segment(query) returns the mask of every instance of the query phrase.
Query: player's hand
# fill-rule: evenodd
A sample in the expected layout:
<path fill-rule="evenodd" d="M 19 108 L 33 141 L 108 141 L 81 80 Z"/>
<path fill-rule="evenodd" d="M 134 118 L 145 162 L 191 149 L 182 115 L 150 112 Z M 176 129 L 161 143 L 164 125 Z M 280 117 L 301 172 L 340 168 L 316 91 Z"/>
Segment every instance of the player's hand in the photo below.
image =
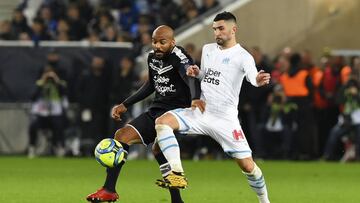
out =
<path fill-rule="evenodd" d="M 271 78 L 270 74 L 265 72 L 264 70 L 260 70 L 258 73 L 258 75 L 256 77 L 256 81 L 259 87 L 260 86 L 266 85 L 270 83 L 270 78 Z"/>
<path fill-rule="evenodd" d="M 191 107 L 192 109 L 199 108 L 199 110 L 203 113 L 205 110 L 206 103 L 202 100 L 198 99 L 194 99 L 196 100 L 192 100 Z"/>
<path fill-rule="evenodd" d="M 127 107 L 126 109 L 125 105 L 121 104 L 117 105 L 115 105 L 112 109 L 111 114 L 112 118 L 118 121 L 121 121 L 121 117 L 120 119 L 121 114 L 127 111 Z"/>
<path fill-rule="evenodd" d="M 194 77 L 198 76 L 200 72 L 200 68 L 196 65 L 190 65 L 187 69 L 186 74 L 189 76 Z"/>

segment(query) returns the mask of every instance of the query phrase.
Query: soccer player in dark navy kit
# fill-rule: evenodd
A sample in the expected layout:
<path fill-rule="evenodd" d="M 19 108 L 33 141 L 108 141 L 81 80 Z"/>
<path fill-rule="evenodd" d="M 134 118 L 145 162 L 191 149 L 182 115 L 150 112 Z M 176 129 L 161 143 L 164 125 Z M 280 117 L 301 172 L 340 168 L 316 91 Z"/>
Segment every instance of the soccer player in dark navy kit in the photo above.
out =
<path fill-rule="evenodd" d="M 145 112 L 133 120 L 124 127 L 116 131 L 115 137 L 123 146 L 126 153 L 129 149 L 129 145 L 142 143 L 146 145 L 154 142 L 156 137 L 155 124 L 155 119 L 164 113 L 172 109 L 188 107 L 199 108 L 202 112 L 206 104 L 200 99 L 200 81 L 186 75 L 186 70 L 193 62 L 184 49 L 175 45 L 174 34 L 173 30 L 167 26 L 163 25 L 156 28 L 152 35 L 152 44 L 153 50 L 149 53 L 147 61 L 149 70 L 149 79 L 138 91 L 129 97 L 122 103 L 113 107 L 112 112 L 112 118 L 119 120 L 122 113 L 126 112 L 128 107 L 144 99 L 155 92 L 155 97 L 148 111 Z M 116 201 L 119 197 L 115 189 L 116 184 L 120 171 L 126 160 L 126 156 L 123 161 L 116 168 L 107 168 L 107 176 L 104 186 L 94 193 L 87 196 L 87 200 L 91 202 L 108 202 Z M 171 171 L 170 165 L 161 152 L 157 144 L 154 144 L 152 148 L 156 159 L 159 164 L 161 173 L 165 178 Z M 172 203 L 179 203 L 183 202 L 178 189 L 169 189 Z"/>

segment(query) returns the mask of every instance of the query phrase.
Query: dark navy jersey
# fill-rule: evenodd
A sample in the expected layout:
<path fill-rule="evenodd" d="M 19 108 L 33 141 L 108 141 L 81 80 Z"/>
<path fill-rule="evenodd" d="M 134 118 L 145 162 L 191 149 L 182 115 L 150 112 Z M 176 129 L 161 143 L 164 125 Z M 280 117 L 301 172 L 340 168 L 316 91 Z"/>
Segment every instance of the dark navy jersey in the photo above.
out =
<path fill-rule="evenodd" d="M 147 61 L 148 64 L 149 78 L 148 82 L 143 85 L 138 91 L 124 102 L 125 106 L 128 106 L 141 100 L 148 96 L 155 91 L 155 97 L 150 107 L 151 108 L 167 109 L 168 110 L 178 108 L 190 107 L 192 99 L 200 99 L 200 82 L 196 79 L 186 75 L 186 70 L 188 66 L 193 64 L 193 60 L 191 58 L 182 47 L 175 46 L 170 54 L 166 55 L 161 59 L 156 58 L 153 51 L 149 53 Z"/>

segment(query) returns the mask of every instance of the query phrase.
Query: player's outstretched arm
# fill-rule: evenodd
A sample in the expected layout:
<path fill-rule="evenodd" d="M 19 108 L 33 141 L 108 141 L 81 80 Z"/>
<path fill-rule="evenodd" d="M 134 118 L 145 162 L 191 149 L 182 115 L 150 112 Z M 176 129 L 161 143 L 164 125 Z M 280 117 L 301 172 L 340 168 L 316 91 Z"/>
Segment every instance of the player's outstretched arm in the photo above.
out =
<path fill-rule="evenodd" d="M 151 84 L 149 80 L 142 85 L 142 87 L 137 90 L 134 94 L 130 96 L 122 103 L 113 107 L 112 110 L 111 115 L 113 119 L 117 120 L 121 120 L 120 115 L 121 117 L 121 114 L 127 111 L 127 107 L 128 107 L 144 99 L 153 93 L 155 90 L 154 86 Z"/>
<path fill-rule="evenodd" d="M 256 78 L 257 85 L 260 86 L 266 85 L 270 83 L 270 78 L 271 78 L 270 74 L 265 72 L 264 70 L 260 70 L 257 75 Z"/>
<path fill-rule="evenodd" d="M 121 114 L 126 112 L 127 110 L 127 109 L 123 103 L 122 103 L 118 105 L 115 105 L 112 109 L 111 114 L 112 118 L 118 121 L 122 120 L 121 119 Z"/>
<path fill-rule="evenodd" d="M 188 67 L 186 71 L 186 73 L 188 76 L 198 78 L 200 80 L 202 80 L 205 74 L 204 73 L 197 65 L 192 65 Z"/>

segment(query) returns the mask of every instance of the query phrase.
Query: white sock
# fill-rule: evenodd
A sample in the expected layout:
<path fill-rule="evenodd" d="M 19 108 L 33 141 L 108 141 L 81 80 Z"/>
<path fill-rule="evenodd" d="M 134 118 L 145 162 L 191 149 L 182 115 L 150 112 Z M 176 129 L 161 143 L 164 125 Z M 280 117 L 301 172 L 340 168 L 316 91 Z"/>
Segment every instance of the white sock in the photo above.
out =
<path fill-rule="evenodd" d="M 246 176 L 248 180 L 248 182 L 251 187 L 255 192 L 257 195 L 260 203 L 270 203 L 268 196 L 267 190 L 265 182 L 261 169 L 255 164 L 253 171 L 249 173 L 243 172 Z"/>
<path fill-rule="evenodd" d="M 173 132 L 173 130 L 170 126 L 161 124 L 154 125 L 157 132 L 157 141 L 160 148 L 165 157 L 168 161 L 171 167 L 172 171 L 179 172 L 183 172 L 183 170 L 180 157 L 180 151 L 178 143 L 176 138 Z"/>

